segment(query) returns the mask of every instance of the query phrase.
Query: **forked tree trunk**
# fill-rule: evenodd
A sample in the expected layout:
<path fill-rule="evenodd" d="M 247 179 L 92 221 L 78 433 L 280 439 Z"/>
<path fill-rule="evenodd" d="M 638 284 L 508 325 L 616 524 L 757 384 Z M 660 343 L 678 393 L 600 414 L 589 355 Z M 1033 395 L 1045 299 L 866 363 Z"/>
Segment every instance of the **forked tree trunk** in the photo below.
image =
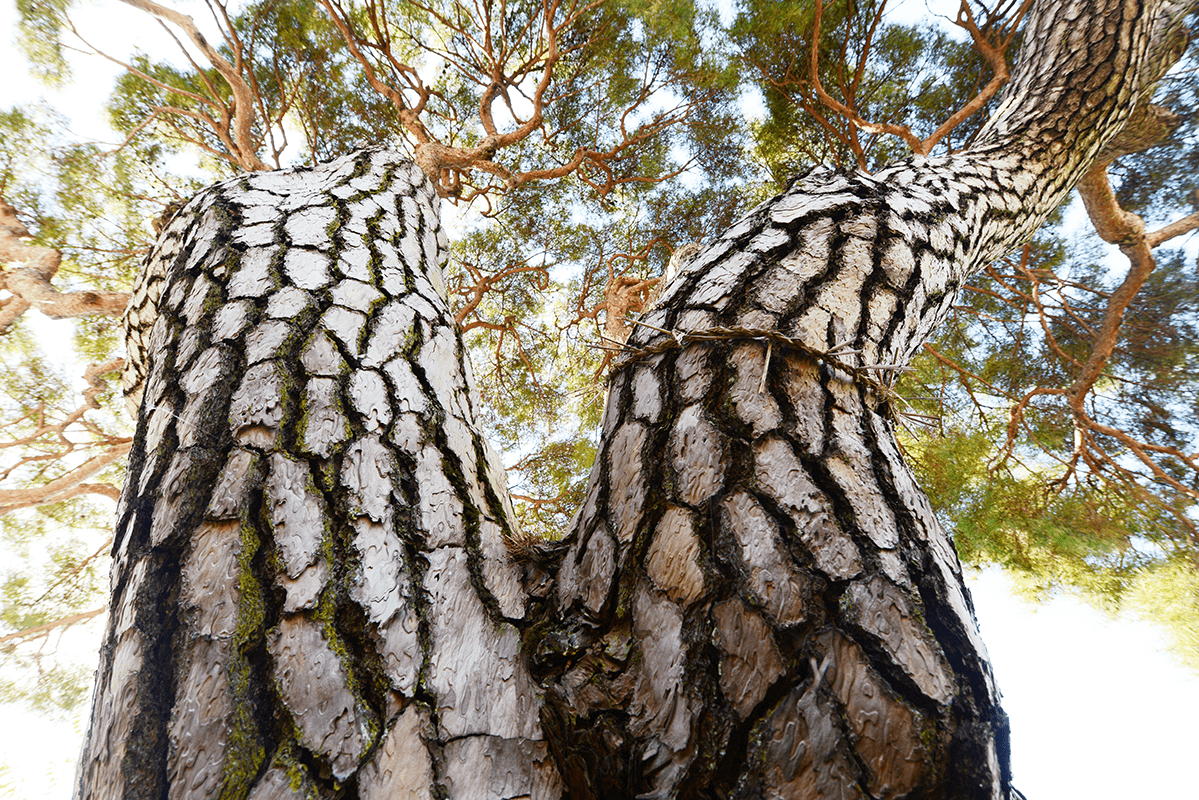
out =
<path fill-rule="evenodd" d="M 816 170 L 747 217 L 683 269 L 633 336 L 610 387 L 600 455 L 560 561 L 542 581 L 510 561 L 503 543 L 512 526 L 503 472 L 476 429 L 469 368 L 439 281 L 445 252 L 432 189 L 414 166 L 385 151 L 366 151 L 317 168 L 242 176 L 200 193 L 169 225 L 153 252 L 130 313 L 130 379 L 144 400 L 117 524 L 111 614 L 79 776 L 81 797 L 167 798 L 870 797 L 1000 798 L 1011 795 L 1005 720 L 952 546 L 898 454 L 889 380 L 944 316 L 965 278 L 1030 237 L 1129 114 L 1134 94 L 1161 72 L 1168 19 L 1158 5 L 1110 2 L 1075 11 L 1047 4 L 1029 22 L 1024 56 L 1004 106 L 969 150 L 948 158 L 915 159 L 872 176 Z"/>

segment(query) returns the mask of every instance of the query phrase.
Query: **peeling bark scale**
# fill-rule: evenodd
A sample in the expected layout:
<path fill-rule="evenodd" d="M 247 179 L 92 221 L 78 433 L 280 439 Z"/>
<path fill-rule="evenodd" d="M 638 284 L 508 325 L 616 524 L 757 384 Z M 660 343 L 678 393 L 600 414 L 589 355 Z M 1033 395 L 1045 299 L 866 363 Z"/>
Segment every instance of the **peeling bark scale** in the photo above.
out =
<path fill-rule="evenodd" d="M 544 581 L 507 555 L 513 520 L 501 465 L 476 426 L 472 377 L 440 277 L 446 251 L 435 190 L 415 165 L 386 150 L 366 150 L 317 167 L 239 176 L 199 193 L 161 233 L 127 311 L 129 397 L 141 416 L 117 516 L 110 619 L 79 773 L 78 796 L 88 798 L 969 798 L 1010 798 L 1006 722 L 952 544 L 900 457 L 883 388 L 946 314 L 962 281 L 1029 237 L 1121 125 L 1175 9 L 1155 3 L 1044 4 L 1029 20 L 1026 49 L 1006 101 L 969 150 L 945 158 L 915 158 L 872 175 L 815 169 L 750 214 L 678 270 L 637 329 L 610 385 L 599 453 L 585 500 Z M 741 332 L 690 340 L 683 334 L 717 330 Z"/>

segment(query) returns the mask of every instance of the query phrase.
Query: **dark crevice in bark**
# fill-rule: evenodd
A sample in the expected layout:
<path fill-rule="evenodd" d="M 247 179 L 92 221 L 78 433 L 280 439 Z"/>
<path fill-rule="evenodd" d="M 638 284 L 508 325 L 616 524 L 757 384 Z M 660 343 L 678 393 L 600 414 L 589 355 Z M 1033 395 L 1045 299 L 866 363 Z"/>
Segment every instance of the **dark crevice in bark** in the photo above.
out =
<path fill-rule="evenodd" d="M 302 779 L 311 783 L 317 797 L 339 797 L 336 783 L 332 778 L 327 762 L 302 744 L 298 733 L 291 727 L 280 748 L 285 748 L 289 757 L 294 760 L 294 765 L 301 771 Z"/>
<path fill-rule="evenodd" d="M 271 680 L 271 658 L 267 647 L 266 632 L 276 626 L 282 618 L 285 592 L 278 579 L 280 558 L 270 530 L 269 517 L 261 487 L 267 471 L 265 460 L 259 455 L 259 467 L 251 475 L 246 507 L 241 513 L 239 524 L 252 530 L 251 536 L 259 543 L 249 561 L 249 580 L 256 582 L 262 605 L 262 619 L 248 643 L 242 646 L 242 655 L 248 664 L 250 696 L 242 699 L 249 705 L 264 751 L 264 757 L 252 782 L 257 781 L 269 767 L 276 751 L 286 739 L 290 731 L 282 723 L 286 712 Z"/>
<path fill-rule="evenodd" d="M 376 213 L 365 219 L 366 234 L 363 239 L 367 246 L 370 254 L 367 267 L 372 279 L 372 283 L 377 286 L 381 286 L 380 273 L 380 266 L 382 258 L 376 243 L 387 239 L 381 233 L 380 224 L 385 215 L 384 211 L 381 207 Z M 359 340 L 364 341 L 365 330 Z"/>
<path fill-rule="evenodd" d="M 411 584 L 411 599 L 418 626 L 418 640 L 421 650 L 421 661 L 412 695 L 412 701 L 428 710 L 429 718 L 435 729 L 440 728 L 437 710 L 436 695 L 429 685 L 433 638 L 430 617 L 431 604 L 425 582 L 429 564 L 413 526 L 406 537 L 401 533 Z"/>
<path fill-rule="evenodd" d="M 382 659 L 371 636 L 372 624 L 365 611 L 350 595 L 350 589 L 361 567 L 361 559 L 354 544 L 356 532 L 350 522 L 350 516 L 343 512 L 335 515 L 333 538 L 335 558 L 331 571 L 330 584 L 325 591 L 331 593 L 332 614 L 327 626 L 335 630 L 340 647 L 344 649 L 343 665 L 350 677 L 351 686 L 357 689 L 354 693 L 355 697 L 364 700 L 369 710 L 374 714 L 381 730 L 386 724 L 387 695 L 389 686 Z M 379 740 L 377 734 L 372 746 L 377 746 Z"/>
<path fill-rule="evenodd" d="M 442 463 L 444 473 L 462 501 L 464 521 L 464 543 L 467 556 L 467 563 L 472 586 L 493 620 L 506 619 L 497 599 L 487 586 L 483 573 L 483 555 L 481 547 L 481 524 L 482 510 L 475 507 L 469 497 L 468 487 L 461 461 L 455 457 L 443 433 L 434 440 L 442 455 Z"/>
<path fill-rule="evenodd" d="M 934 719 L 944 712 L 945 708 L 929 697 L 925 693 L 894 659 L 885 646 L 876 635 L 851 621 L 843 620 L 840 624 L 839 631 L 850 639 L 867 655 L 870 665 L 884 680 L 887 686 L 899 696 L 911 709 Z M 960 696 L 951 700 L 951 704 L 959 704 Z M 972 698 L 969 703 L 971 710 L 975 710 L 975 704 Z"/>
<path fill-rule="evenodd" d="M 949 604 L 939 571 L 935 566 L 926 563 L 924 571 L 927 578 L 916 585 L 926 612 L 925 620 L 959 678 L 968 680 L 971 702 L 985 702 L 982 698 L 988 697 L 989 693 L 984 673 L 979 669 L 980 660 L 965 632 L 960 629 L 956 620 L 940 610 L 947 608 Z M 932 555 L 928 554 L 927 558 L 931 561 Z"/>
<path fill-rule="evenodd" d="M 790 671 L 766 689 L 764 696 L 745 719 L 732 726 L 725 742 L 725 751 L 714 767 L 710 796 L 719 797 L 730 797 L 737 784 L 744 780 L 750 765 L 750 747 L 753 729 L 760 724 L 794 688 L 794 679 Z"/>
<path fill-rule="evenodd" d="M 893 339 L 907 316 L 902 313 L 894 313 L 878 337 L 878 351 L 880 358 L 898 358 L 900 354 L 897 351 L 898 344 Z M 924 278 L 920 259 L 914 257 L 914 264 L 910 275 L 902 288 L 894 290 L 897 296 L 897 308 L 904 308 L 911 302 Z M 880 213 L 878 240 L 889 246 L 894 242 L 901 248 L 909 244 L 886 224 Z"/>
<path fill-rule="evenodd" d="M 868 212 L 876 231 L 870 241 L 870 269 L 864 280 L 860 296 L 858 325 L 853 340 L 853 348 L 861 350 L 871 338 L 869 332 L 873 320 L 870 308 L 875 300 L 886 292 L 895 294 L 894 289 L 890 287 L 883 262 L 887 244 L 887 237 L 884 231 L 885 225 L 883 219 L 885 215 L 880 211 L 881 198 L 875 198 Z M 887 385 L 894 381 L 894 373 L 881 376 Z M 879 355 L 885 352 L 880 349 Z"/>
<path fill-rule="evenodd" d="M 125 744 L 121 770 L 124 781 L 122 796 L 131 800 L 158 800 L 166 797 L 168 785 L 167 777 L 168 729 L 172 708 L 176 699 L 175 666 L 181 655 L 176 649 L 176 636 L 180 629 L 178 614 L 178 558 L 162 551 L 147 557 L 153 560 L 138 596 L 133 602 L 138 606 L 135 625 L 150 644 L 146 651 L 145 666 L 139 678 L 136 718 Z"/>
<path fill-rule="evenodd" d="M 826 445 L 825 452 L 819 457 L 808 455 L 801 450 L 796 452 L 799 462 L 808 474 L 813 484 L 822 497 L 827 500 L 832 509 L 834 524 L 853 541 L 865 560 L 865 574 L 875 574 L 881 571 L 877 562 L 877 548 L 858 519 L 857 514 L 849 497 L 833 476 L 826 462 L 829 457 L 839 457 L 838 453 L 832 451 L 833 445 Z M 829 391 L 830 404 L 836 401 Z M 834 437 L 827 437 L 830 442 Z"/>
<path fill-rule="evenodd" d="M 601 711 L 585 719 L 567 722 L 571 712 L 559 706 L 556 698 L 550 697 L 542 708 L 542 720 L 551 752 L 559 766 L 565 785 L 564 797 L 568 800 L 602 800 L 633 797 L 633 789 L 640 781 L 638 766 L 631 752 L 618 746 L 627 738 L 626 715 L 613 711 Z"/>
<path fill-rule="evenodd" d="M 940 570 L 931 562 L 933 557 L 926 545 L 917 550 L 923 557 L 919 559 L 906 558 L 908 565 L 919 572 L 913 577 L 924 609 L 924 618 L 959 679 L 967 678 L 972 698 L 986 698 L 989 692 L 984 675 L 979 669 L 979 658 L 964 631 L 960 630 L 957 619 L 945 613 L 949 606 Z M 888 498 L 901 530 L 911 542 L 920 542 L 923 538 L 919 533 L 920 525 L 896 488 L 891 464 L 884 458 L 873 426 L 863 426 L 873 454 L 874 473 L 879 485 Z M 966 603 L 970 603 L 969 595 L 964 588 Z M 895 467 L 902 469 L 907 468 L 902 462 Z M 884 423 L 886 430 L 891 431 L 890 423 Z M 899 453 L 898 447 L 893 447 L 894 452 Z"/>
<path fill-rule="evenodd" d="M 826 458 L 832 454 L 835 443 L 832 435 L 834 418 L 836 413 L 836 400 L 835 393 L 830 385 L 833 381 L 844 381 L 844 376 L 839 375 L 828 363 L 822 361 L 818 366 L 817 375 L 821 392 L 822 406 L 821 430 L 822 436 L 819 446 L 819 456 L 808 456 L 806 447 L 803 455 L 813 458 Z"/>

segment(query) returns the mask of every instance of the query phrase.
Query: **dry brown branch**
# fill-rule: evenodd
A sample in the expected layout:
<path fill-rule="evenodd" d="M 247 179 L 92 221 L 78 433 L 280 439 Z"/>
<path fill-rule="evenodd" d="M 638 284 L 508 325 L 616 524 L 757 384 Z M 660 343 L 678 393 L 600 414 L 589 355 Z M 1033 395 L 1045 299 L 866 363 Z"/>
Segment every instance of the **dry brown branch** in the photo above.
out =
<path fill-rule="evenodd" d="M 56 274 L 61 263 L 61 251 L 55 249 L 27 243 L 33 236 L 17 216 L 17 209 L 0 197 L 0 260 L 6 263 L 19 262 L 24 263 L 24 270 L 43 280 L 48 281 Z"/>
<path fill-rule="evenodd" d="M 126 455 L 131 445 L 132 439 L 105 434 L 84 418 L 88 411 L 101 408 L 96 396 L 108 387 L 102 376 L 121 369 L 124 363 L 123 359 L 116 359 L 105 363 L 89 365 L 83 374 L 89 385 L 83 393 L 83 402 L 77 408 L 55 421 L 46 420 L 44 409 L 38 408 L 22 417 L 35 423 L 32 433 L 0 445 L 0 450 L 14 448 L 23 454 L 17 461 L 0 471 L 0 480 L 5 480 L 14 473 L 39 463 L 62 461 L 81 447 L 66 434 L 77 424 L 96 439 L 85 446 L 104 448 L 101 452 L 68 469 L 66 473 L 40 485 L 13 489 L 0 489 L 0 515 L 24 508 L 59 502 L 86 494 L 95 494 L 115 500 L 120 496 L 117 488 L 109 484 L 85 482 L 91 477 Z M 40 452 L 32 448 L 40 441 L 49 442 L 49 450 Z"/>
<path fill-rule="evenodd" d="M 1195 212 L 1181 219 L 1167 225 L 1153 232 L 1146 234 L 1146 244 L 1152 249 L 1167 241 L 1195 230 L 1199 228 L 1199 212 Z"/>
<path fill-rule="evenodd" d="M 67 20 L 73 34 L 96 54 L 151 85 L 217 111 L 219 119 L 209 114 L 169 105 L 153 105 L 144 119 L 136 125 L 134 131 L 114 150 L 120 150 L 133 139 L 137 131 L 147 129 L 156 119 L 168 127 L 176 138 L 236 167 L 246 169 L 235 141 L 235 132 L 230 129 L 235 115 L 186 48 L 165 23 L 161 23 L 168 36 L 173 39 L 209 91 L 207 96 L 166 83 L 138 69 L 128 62 L 117 59 L 90 42 Z M 180 127 L 176 118 L 194 119 L 208 129 L 220 142 L 224 149 L 215 147 Z"/>
<path fill-rule="evenodd" d="M 486 275 L 474 265 L 463 262 L 462 266 L 475 282 L 469 285 L 460 285 L 453 287 L 452 293 L 465 297 L 466 301 L 455 315 L 455 322 L 465 331 L 479 325 L 464 326 L 464 322 L 476 309 L 489 291 L 493 290 L 499 282 L 519 274 L 534 273 L 537 278 L 535 286 L 542 291 L 548 286 L 549 275 L 545 265 L 533 265 L 526 262 L 511 266 L 491 275 Z"/>
<path fill-rule="evenodd" d="M 46 636 L 55 629 L 64 628 L 90 620 L 103 614 L 107 611 L 107 605 L 84 612 L 68 615 L 54 621 L 19 631 L 0 637 L 0 645 L 6 645 L 20 643 L 33 638 L 40 638 Z"/>
<path fill-rule="evenodd" d="M 42 280 L 28 271 L 19 268 L 0 275 L 0 287 L 9 290 L 13 295 L 52 319 L 59 319 L 95 315 L 120 317 L 128 303 L 130 293 L 124 292 L 80 291 L 76 292 L 59 292 L 47 281 Z"/>
<path fill-rule="evenodd" d="M 83 483 L 85 479 L 94 475 L 110 464 L 128 454 L 132 442 L 126 441 L 109 447 L 106 451 L 89 459 L 60 477 L 39 486 L 24 489 L 0 490 L 0 515 L 20 509 L 58 502 L 90 492 L 84 487 L 95 485 Z M 111 491 L 105 489 L 95 493 L 105 496 L 112 497 Z"/>
<path fill-rule="evenodd" d="M 1027 266 L 1031 250 L 1031 245 L 1025 245 L 1022 250 L 1020 259 L 1015 266 L 1030 284 L 1032 290 L 1027 296 L 1038 312 L 1038 319 L 1045 339 L 1050 348 L 1058 358 L 1077 367 L 1081 366 L 1077 360 L 1064 351 L 1052 330 L 1045 306 L 1041 299 L 1039 281 L 1036 275 L 1031 272 Z"/>
<path fill-rule="evenodd" d="M 933 356 L 939 363 L 960 374 L 985 386 L 998 396 L 1006 396 L 1005 392 L 997 387 L 992 383 L 962 366 L 955 361 L 945 356 L 927 343 L 923 345 L 923 350 Z"/>
<path fill-rule="evenodd" d="M 987 35 L 994 19 L 989 15 L 986 25 L 987 31 L 980 30 L 974 19 L 967 0 L 962 0 L 955 24 L 968 31 L 976 48 L 992 70 L 992 78 L 982 90 L 953 113 L 928 137 L 920 143 L 925 155 L 959 125 L 982 109 L 986 104 L 1007 82 L 1010 76 L 1005 56 L 1005 52 L 1010 45 L 1021 21 L 1031 6 L 1032 0 L 1024 0 L 1004 29 L 1000 28 L 997 32 L 998 43 L 994 43 Z"/>
<path fill-rule="evenodd" d="M 570 492 L 565 490 L 552 498 L 537 498 L 513 492 L 508 493 L 511 498 L 536 507 L 558 504 L 566 500 L 570 499 Z M 515 466 L 511 469 L 518 469 Z"/>
<path fill-rule="evenodd" d="M 1129 259 L 1130 267 L 1125 279 L 1109 299 L 1090 355 L 1070 388 L 1070 407 L 1080 416 L 1087 395 L 1102 372 L 1120 337 L 1120 329 L 1125 311 L 1156 266 L 1146 235 L 1144 223 L 1139 216 L 1123 210 L 1118 204 L 1107 177 L 1107 164 L 1097 164 L 1079 183 L 1078 189 L 1090 218 L 1098 234 L 1106 241 L 1120 245 L 1122 251 Z"/>
<path fill-rule="evenodd" d="M 1163 469 L 1149 454 L 1154 452 L 1178 457 L 1186 461 L 1191 468 L 1199 471 L 1195 456 L 1187 456 L 1175 448 L 1164 447 L 1138 441 L 1123 430 L 1102 424 L 1092 419 L 1083 412 L 1079 412 L 1079 418 L 1082 423 L 1084 436 L 1089 437 L 1092 432 L 1111 437 L 1125 446 L 1141 463 L 1147 467 L 1156 479 L 1167 484 L 1182 494 L 1195 499 L 1199 499 L 1199 491 L 1182 483 Z M 1120 471 L 1127 474 L 1128 470 L 1109 457 L 1100 448 L 1094 447 L 1092 452 L 1102 453 L 1109 464 Z"/>
<path fill-rule="evenodd" d="M 519 30 L 509 30 L 506 4 L 453 3 L 448 10 L 416 1 L 409 6 L 427 15 L 458 43 L 454 50 L 434 45 L 439 37 L 416 37 L 394 32 L 383 4 L 368 2 L 364 15 L 352 15 L 339 0 L 321 0 L 373 89 L 392 103 L 413 145 L 414 159 L 444 195 L 468 201 L 496 190 L 505 191 L 534 181 L 551 180 L 574 174 L 602 196 L 625 183 L 657 183 L 677 175 L 682 169 L 656 175 L 623 175 L 613 168 L 633 149 L 672 126 L 688 122 L 696 104 L 685 102 L 631 129 L 625 123 L 657 95 L 649 68 L 641 91 L 621 114 L 618 141 L 601 145 L 598 124 L 595 144 L 558 157 L 553 165 L 518 170 L 499 161 L 497 154 L 538 134 L 552 152 L 557 135 L 566 130 L 576 131 L 588 121 L 581 119 L 553 130 L 546 130 L 546 108 L 577 96 L 582 88 L 572 83 L 579 75 L 578 67 L 564 64 L 563 59 L 596 43 L 598 34 L 586 29 L 586 18 L 601 2 L 543 0 L 538 12 L 524 17 Z M 397 59 L 392 47 L 393 32 L 456 71 L 463 81 L 480 89 L 475 111 L 483 136 L 467 145 L 434 135 L 429 119 L 442 116 L 454 130 L 462 126 L 457 111 L 409 65 Z M 470 173 L 489 175 L 495 180 L 477 183 Z M 496 104 L 502 104 L 509 124 L 503 124 Z M 570 32 L 570 45 L 563 47 L 559 41 Z M 433 108 L 434 97 L 448 108 Z"/>
<path fill-rule="evenodd" d="M 431 142 L 432 138 L 418 116 L 430 94 L 414 70 L 407 68 L 404 72 L 414 81 L 409 86 L 419 94 L 419 101 L 415 107 L 409 105 L 402 93 L 380 79 L 374 66 L 364 54 L 360 46 L 364 40 L 352 29 L 349 15 L 336 0 L 321 0 L 341 34 L 351 54 L 363 68 L 369 84 L 377 92 L 389 100 L 397 110 L 401 123 L 418 144 Z M 372 16 L 378 13 L 375 4 L 371 3 Z M 429 177 L 437 183 L 436 176 Z"/>
<path fill-rule="evenodd" d="M 631 333 L 630 315 L 639 313 L 648 305 L 654 289 L 661 282 L 659 277 L 649 278 L 628 274 L 635 264 L 645 264 L 652 249 L 664 243 L 662 237 L 655 237 L 635 252 L 619 252 L 605 256 L 602 248 L 597 262 L 603 267 L 587 271 L 583 277 L 583 284 L 576 298 L 574 318 L 568 321 L 563 328 L 578 324 L 585 320 L 595 320 L 598 338 L 607 343 L 594 346 L 606 352 L 594 375 L 598 378 L 607 369 L 613 355 L 624 351 L 624 344 Z M 603 300 L 587 308 L 586 299 L 597 282 L 597 275 L 606 273 Z M 600 313 L 604 313 L 604 325 L 600 326 L 598 321 Z M 625 262 L 624 268 L 618 271 L 616 267 L 617 262 Z"/>

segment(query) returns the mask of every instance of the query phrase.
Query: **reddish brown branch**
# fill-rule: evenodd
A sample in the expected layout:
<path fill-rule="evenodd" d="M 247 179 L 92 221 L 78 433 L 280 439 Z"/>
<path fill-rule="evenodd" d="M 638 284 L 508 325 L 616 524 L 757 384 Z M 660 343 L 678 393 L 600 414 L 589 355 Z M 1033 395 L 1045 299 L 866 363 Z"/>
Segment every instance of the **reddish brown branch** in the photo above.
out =
<path fill-rule="evenodd" d="M 1125 311 L 1156 266 L 1146 235 L 1144 224 L 1139 216 L 1123 210 L 1119 205 L 1107 177 L 1107 164 L 1101 163 L 1092 168 L 1078 185 L 1078 189 L 1090 218 L 1101 238 L 1111 243 L 1119 244 L 1130 263 L 1129 271 L 1120 286 L 1109 299 L 1089 357 L 1082 366 L 1070 391 L 1070 405 L 1076 414 L 1081 414 L 1085 399 L 1109 360 L 1120 337 L 1120 329 Z"/>
<path fill-rule="evenodd" d="M 872 133 L 883 133 L 898 136 L 918 154 L 926 154 L 921 142 L 906 125 L 896 125 L 888 123 L 878 123 L 866 121 L 857 114 L 856 110 L 830 96 L 824 88 L 819 76 L 818 59 L 821 20 L 823 12 L 823 0 L 815 0 L 815 6 L 812 39 L 809 60 L 810 79 L 812 87 L 821 103 L 845 117 L 853 127 L 860 128 Z"/>

